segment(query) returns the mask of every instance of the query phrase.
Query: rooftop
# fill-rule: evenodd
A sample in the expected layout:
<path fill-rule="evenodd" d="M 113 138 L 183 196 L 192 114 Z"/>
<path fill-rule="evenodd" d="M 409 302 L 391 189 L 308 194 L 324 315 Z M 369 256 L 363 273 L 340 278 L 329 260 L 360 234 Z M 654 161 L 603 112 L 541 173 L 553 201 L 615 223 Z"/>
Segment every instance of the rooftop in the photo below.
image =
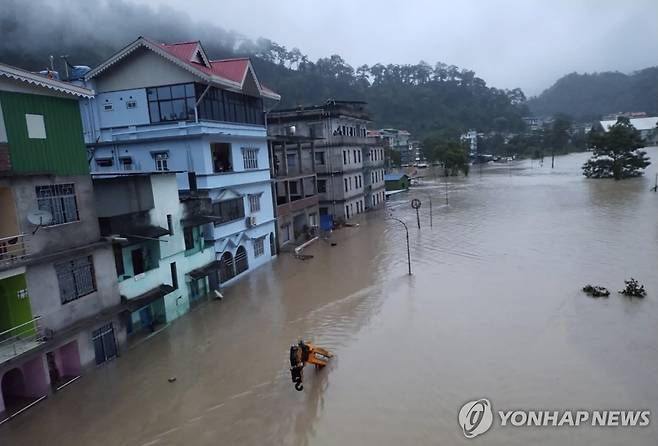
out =
<path fill-rule="evenodd" d="M 75 97 L 90 98 L 94 96 L 94 92 L 89 89 L 58 80 L 53 79 L 12 66 L 0 63 L 0 76 L 19 81 L 23 83 L 38 87 L 44 88 Z"/>

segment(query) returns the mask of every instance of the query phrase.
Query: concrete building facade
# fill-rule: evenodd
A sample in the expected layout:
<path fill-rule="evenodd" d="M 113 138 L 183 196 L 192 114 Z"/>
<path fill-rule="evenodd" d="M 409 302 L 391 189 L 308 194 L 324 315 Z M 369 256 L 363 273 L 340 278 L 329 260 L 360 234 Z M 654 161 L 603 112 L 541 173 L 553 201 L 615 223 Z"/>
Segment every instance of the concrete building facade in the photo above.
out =
<path fill-rule="evenodd" d="M 372 208 L 381 207 L 384 201 L 383 165 L 384 157 L 383 146 L 374 139 L 367 137 L 367 125 L 372 122 L 363 102 L 331 100 L 322 105 L 275 111 L 268 114 L 268 124 L 271 135 L 294 135 L 316 139 L 313 155 L 317 174 L 317 189 L 319 197 L 319 215 L 331 215 L 336 221 L 347 220 Z"/>
<path fill-rule="evenodd" d="M 0 241 L 0 423 L 16 415 L 77 378 L 85 366 L 102 364 L 116 357 L 125 334 L 119 315 L 121 308 L 110 244 L 101 238 L 94 202 L 94 194 L 88 170 L 78 100 L 90 98 L 94 92 L 0 64 Z"/>
<path fill-rule="evenodd" d="M 207 215 L 213 221 L 203 226 L 203 239 L 214 247 L 217 261 L 223 261 L 226 268 L 220 278 L 222 285 L 227 285 L 244 273 L 269 261 L 274 254 L 268 241 L 276 236 L 264 110 L 267 103 L 276 103 L 280 97 L 260 83 L 248 59 L 210 61 L 199 41 L 174 44 L 162 44 L 141 37 L 86 74 L 85 84 L 96 91 L 95 98 L 81 103 L 84 118 L 86 142 L 92 154 L 92 171 L 96 174 L 119 172 L 175 171 L 179 193 L 183 198 L 192 197 L 208 202 Z"/>

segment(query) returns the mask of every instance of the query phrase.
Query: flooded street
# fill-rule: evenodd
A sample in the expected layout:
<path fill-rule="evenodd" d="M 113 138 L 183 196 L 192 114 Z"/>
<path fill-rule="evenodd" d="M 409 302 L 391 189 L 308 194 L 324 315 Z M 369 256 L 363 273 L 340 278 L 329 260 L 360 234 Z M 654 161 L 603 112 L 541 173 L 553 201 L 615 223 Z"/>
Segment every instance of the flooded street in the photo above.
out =
<path fill-rule="evenodd" d="M 658 148 L 648 152 L 654 161 L 643 178 L 621 181 L 585 179 L 579 171 L 588 154 L 574 154 L 556 158 L 556 168 L 527 161 L 473 168 L 469 177 L 449 180 L 449 206 L 445 206 L 443 181 L 428 176 L 418 188 L 392 197 L 384 211 L 367 214 L 358 227 L 339 230 L 332 236 L 335 246 L 323 241 L 304 251 L 315 258 L 300 262 L 287 253 L 225 291 L 225 300 L 207 303 L 134 348 L 122 352 L 121 358 L 92 372 L 24 414 L 0 427 L 0 446 L 57 445 L 418 445 L 467 444 L 456 417 L 463 402 L 486 396 L 496 409 L 650 409 L 658 417 L 658 194 L 649 192 L 658 164 Z M 645 428 L 606 427 L 519 428 L 495 426 L 478 441 L 498 445 L 557 444 L 646 445 L 658 443 L 656 419 Z M 304 392 L 295 391 L 290 380 L 288 348 L 300 337 L 331 349 L 338 357 L 319 374 L 307 367 Z M 649 295 L 643 300 L 625 298 L 615 293 L 631 275 L 645 285 Z M 614 291 L 609 298 L 591 299 L 579 290 L 587 283 L 600 284 Z M 400 223 L 386 218 L 388 212 L 408 222 L 413 275 L 408 277 L 404 229 Z M 420 232 L 409 202 L 413 197 L 422 200 Z M 429 228 L 429 195 L 433 202 L 433 228 Z"/>

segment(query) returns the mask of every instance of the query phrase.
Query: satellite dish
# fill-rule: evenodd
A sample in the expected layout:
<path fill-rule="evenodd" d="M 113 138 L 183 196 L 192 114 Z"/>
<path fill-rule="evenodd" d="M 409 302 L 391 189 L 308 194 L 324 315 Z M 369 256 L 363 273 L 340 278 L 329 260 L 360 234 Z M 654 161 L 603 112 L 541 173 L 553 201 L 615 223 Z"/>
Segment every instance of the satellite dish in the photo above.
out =
<path fill-rule="evenodd" d="M 49 225 L 52 221 L 52 215 L 49 211 L 37 209 L 31 211 L 27 214 L 27 218 L 30 223 L 36 226 L 45 226 Z"/>

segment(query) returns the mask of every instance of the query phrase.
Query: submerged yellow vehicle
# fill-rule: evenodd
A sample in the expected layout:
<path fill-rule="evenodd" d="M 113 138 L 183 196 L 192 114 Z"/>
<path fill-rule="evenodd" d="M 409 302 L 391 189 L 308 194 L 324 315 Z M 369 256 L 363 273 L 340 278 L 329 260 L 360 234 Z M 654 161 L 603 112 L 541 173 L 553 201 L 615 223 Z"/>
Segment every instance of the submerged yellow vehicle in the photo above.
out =
<path fill-rule="evenodd" d="M 300 340 L 298 344 L 290 347 L 290 360 L 291 366 L 290 370 L 293 383 L 295 383 L 295 389 L 299 391 L 303 391 L 303 368 L 307 363 L 314 364 L 318 370 L 327 365 L 329 359 L 335 355 L 326 349 L 314 345 L 313 343 Z"/>

